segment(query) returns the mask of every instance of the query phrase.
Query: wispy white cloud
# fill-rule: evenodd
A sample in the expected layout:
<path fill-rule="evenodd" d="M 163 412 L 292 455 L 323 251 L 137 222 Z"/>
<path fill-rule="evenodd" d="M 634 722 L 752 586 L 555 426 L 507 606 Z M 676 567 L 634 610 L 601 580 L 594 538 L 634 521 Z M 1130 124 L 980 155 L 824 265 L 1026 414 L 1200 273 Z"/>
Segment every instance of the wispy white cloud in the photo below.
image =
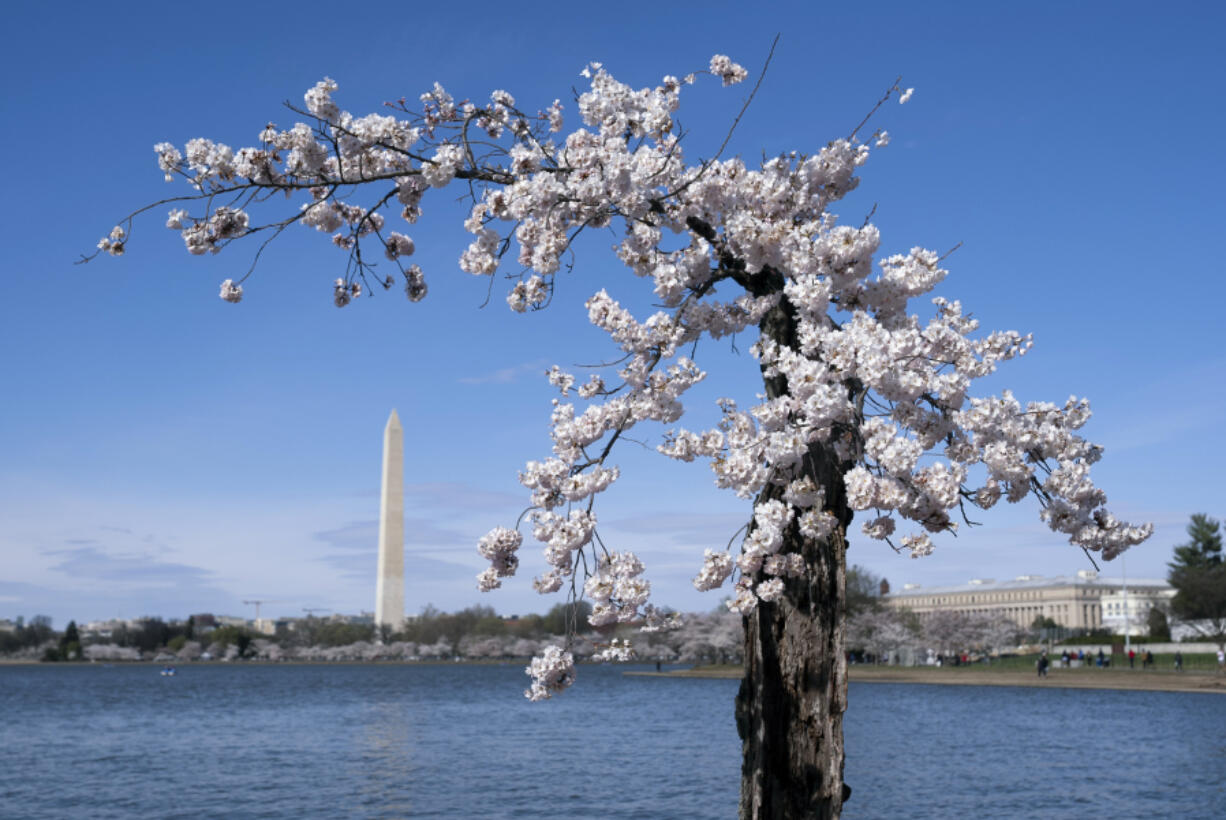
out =
<path fill-rule="evenodd" d="M 404 484 L 405 503 L 409 507 L 419 506 L 428 508 L 432 511 L 444 510 L 452 512 L 485 511 L 492 508 L 504 507 L 523 508 L 528 494 L 521 495 L 482 488 L 468 482 L 416 482 Z M 376 486 L 353 493 L 351 497 L 367 499 L 380 497 L 381 492 L 376 482 Z"/>
<path fill-rule="evenodd" d="M 320 561 L 333 569 L 342 579 L 368 584 L 372 594 L 375 587 L 377 564 L 377 552 L 373 550 L 359 552 L 333 553 L 320 557 Z M 411 575 L 429 577 L 431 581 L 464 579 L 473 580 L 474 588 L 477 571 L 472 566 L 428 556 L 410 553 L 411 567 L 406 564 L 406 570 L 411 570 Z"/>
<path fill-rule="evenodd" d="M 658 512 L 604 522 L 603 528 L 647 537 L 654 541 L 689 547 L 703 545 L 712 548 L 722 548 L 750 518 L 747 504 L 745 512 L 741 514 L 728 512 L 714 513 L 680 513 Z"/>
<path fill-rule="evenodd" d="M 405 485 L 406 504 L 425 506 L 433 510 L 444 509 L 450 511 L 481 511 L 493 508 L 506 507 L 524 507 L 526 496 L 480 488 L 470 484 L 457 482 L 424 482 Z"/>
<path fill-rule="evenodd" d="M 103 580 L 112 582 L 165 583 L 199 582 L 211 577 L 213 573 L 200 567 L 181 563 L 163 561 L 146 552 L 132 552 L 112 553 L 95 546 L 75 546 L 70 548 L 41 550 L 42 554 L 60 559 L 49 568 L 73 578 Z"/>
<path fill-rule="evenodd" d="M 1139 387 L 1141 393 L 1152 396 L 1169 397 L 1164 401 L 1149 405 L 1144 415 L 1126 419 L 1108 420 L 1107 434 L 1103 436 L 1108 455 L 1171 441 L 1189 441 L 1196 430 L 1216 429 L 1226 412 L 1226 359 L 1219 358 L 1206 361 L 1192 362 L 1163 372 L 1161 377 Z"/>
<path fill-rule="evenodd" d="M 478 563 L 474 538 L 468 534 L 438 526 L 433 521 L 423 518 L 405 517 L 406 554 L 415 574 L 424 574 L 430 577 L 448 578 L 471 577 L 475 574 L 474 566 Z M 319 556 L 316 560 L 329 566 L 347 580 L 369 581 L 373 588 L 378 556 L 378 522 L 374 520 L 352 522 L 337 528 L 315 532 L 313 537 L 336 550 Z"/>
<path fill-rule="evenodd" d="M 482 374 L 460 377 L 457 381 L 462 384 L 470 385 L 491 384 L 505 384 L 513 382 L 528 374 L 542 374 L 548 369 L 549 365 L 543 358 L 529 362 L 500 369 Z"/>
<path fill-rule="evenodd" d="M 238 611 L 241 606 L 237 596 L 223 588 L 220 577 L 215 571 L 191 564 L 159 558 L 166 549 L 155 543 L 149 548 L 108 546 L 105 539 L 76 538 L 64 541 L 65 547 L 44 547 L 37 552 L 51 562 L 46 571 L 46 580 L 38 584 L 0 580 L 0 598 L 14 614 L 51 613 L 61 626 L 69 619 L 90 620 L 102 617 L 139 617 L 149 615 L 184 617 L 188 612 L 221 611 Z"/>
<path fill-rule="evenodd" d="M 1226 412 L 1226 403 L 1219 397 L 1215 400 L 1193 406 L 1179 405 L 1159 409 L 1157 413 L 1147 413 L 1144 418 L 1133 419 L 1117 426 L 1111 435 L 1106 451 L 1107 455 L 1174 441 L 1187 441 L 1194 431 L 1212 428 L 1219 425 Z"/>
<path fill-rule="evenodd" d="M 378 521 L 369 520 L 349 523 L 333 529 L 321 530 L 313 533 L 313 538 L 335 548 L 347 550 L 371 550 L 377 545 L 378 533 Z"/>
<path fill-rule="evenodd" d="M 243 610 L 242 603 L 236 596 L 208 584 L 185 583 L 165 584 L 126 584 L 111 578 L 107 583 L 45 585 L 0 581 L 0 601 L 7 603 L 5 616 L 47 614 L 51 615 L 57 628 L 62 628 L 72 618 L 79 622 L 112 617 L 132 618 L 145 616 L 182 617 L 195 612 L 239 613 Z"/>
<path fill-rule="evenodd" d="M 415 517 L 405 517 L 405 540 L 410 552 L 419 551 L 437 552 L 439 547 L 473 546 L 475 541 L 471 534 L 440 526 L 430 519 Z M 351 522 L 336 528 L 314 532 L 313 538 L 335 548 L 345 550 L 376 550 L 378 542 L 378 523 L 375 519 Z"/>

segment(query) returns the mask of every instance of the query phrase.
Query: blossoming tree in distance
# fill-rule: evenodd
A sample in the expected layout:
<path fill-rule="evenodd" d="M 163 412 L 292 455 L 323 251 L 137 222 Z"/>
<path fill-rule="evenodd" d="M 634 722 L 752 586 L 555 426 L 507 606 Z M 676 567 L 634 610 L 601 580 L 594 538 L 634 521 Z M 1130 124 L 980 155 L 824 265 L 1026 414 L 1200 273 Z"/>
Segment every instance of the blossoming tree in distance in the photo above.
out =
<path fill-rule="evenodd" d="M 184 180 L 192 191 L 133 212 L 99 244 L 100 251 L 121 255 L 135 216 L 160 205 L 173 205 L 168 221 L 192 254 L 217 253 L 236 240 L 263 236 L 266 243 L 296 222 L 326 233 L 348 262 L 331 295 L 343 307 L 366 287 L 402 284 L 411 302 L 428 292 L 410 236 L 391 228 L 390 211 L 412 226 L 434 193 L 454 202 L 457 189 L 471 204 L 464 226 L 473 238 L 458 260 L 464 272 L 489 278 L 501 270 L 512 282 L 506 301 L 518 313 L 546 307 L 564 255 L 585 228 L 613 228 L 617 256 L 633 275 L 651 280 L 661 311 L 637 318 L 603 288 L 588 299 L 589 318 L 621 350 L 621 360 L 581 382 L 555 366 L 548 376 L 562 395 L 551 414 L 552 455 L 527 464 L 519 479 L 532 495 L 526 526 L 543 545 L 547 569 L 532 582 L 541 593 L 580 589 L 592 601 L 591 626 L 633 622 L 660 629 L 669 620 L 651 604 L 643 563 L 631 552 L 608 552 L 596 536 L 595 498 L 620 477 L 610 455 L 625 432 L 646 421 L 674 425 L 683 417 L 682 395 L 706 375 L 688 353 L 703 336 L 716 339 L 757 326 L 753 352 L 764 381 L 762 401 L 749 409 L 722 398 L 719 425 L 709 430 L 667 429 L 657 450 L 677 460 L 708 460 L 717 485 L 754 502 L 752 520 L 736 554 L 714 548 L 695 558 L 696 588 L 730 591 L 729 606 L 745 618 L 745 670 L 735 709 L 743 750 L 741 815 L 756 818 L 837 817 L 844 799 L 842 725 L 846 699 L 844 591 L 848 529 L 861 512 L 861 533 L 918 557 L 933 550 L 932 535 L 952 531 L 967 509 L 1036 496 L 1043 521 L 1078 547 L 1112 558 L 1151 533 L 1112 518 L 1088 472 L 1102 451 L 1076 433 L 1091 415 L 1086 401 L 1022 404 L 1010 394 L 971 399 L 971 382 L 1028 349 L 1031 338 L 1012 332 L 981 334 L 958 302 L 938 298 L 909 313 L 947 274 L 937 253 L 920 248 L 879 258 L 877 228 L 839 224 L 829 208 L 858 185 L 857 170 L 887 135 L 835 139 L 813 153 L 785 153 L 752 168 L 738 158 L 687 162 L 675 120 L 683 87 L 710 74 L 727 87 L 746 79 L 744 68 L 718 54 L 700 76 L 666 77 L 655 88 L 631 89 L 594 62 L 583 72 L 591 86 L 575 100 L 582 126 L 566 133 L 560 100 L 532 114 L 499 89 L 483 104 L 456 100 L 438 83 L 413 105 L 403 99 L 381 114 L 353 116 L 333 102 L 337 85 L 327 78 L 308 91 L 293 128 L 265 127 L 256 145 L 236 150 L 205 138 L 154 147 L 167 181 Z M 478 543 L 490 566 L 477 579 L 482 590 L 494 589 L 517 571 L 521 532 L 498 527 Z M 529 698 L 546 699 L 574 682 L 571 654 L 554 647 L 531 662 Z M 220 298 L 239 303 L 243 281 L 225 280 Z M 258 221 L 287 197 L 296 204 L 269 221 Z M 896 84 L 878 104 L 911 96 Z M 615 642 L 605 654 L 624 657 L 629 647 Z"/>

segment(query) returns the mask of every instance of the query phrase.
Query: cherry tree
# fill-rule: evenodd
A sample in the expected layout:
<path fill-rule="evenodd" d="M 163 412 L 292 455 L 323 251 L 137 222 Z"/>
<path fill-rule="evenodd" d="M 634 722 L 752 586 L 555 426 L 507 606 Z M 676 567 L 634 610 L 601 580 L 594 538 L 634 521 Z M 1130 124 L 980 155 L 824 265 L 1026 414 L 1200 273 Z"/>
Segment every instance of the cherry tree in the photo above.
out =
<path fill-rule="evenodd" d="M 1002 613 L 984 613 L 977 620 L 977 644 L 990 652 L 999 653 L 1006 649 L 1012 649 L 1018 646 L 1023 630 L 1015 621 Z"/>
<path fill-rule="evenodd" d="M 862 648 L 872 655 L 875 663 L 881 663 L 887 653 L 902 650 L 918 650 L 921 645 L 920 637 L 904 612 L 891 607 L 883 607 L 859 612 L 849 617 L 846 626 L 846 638 L 849 649 Z"/>
<path fill-rule="evenodd" d="M 938 610 L 928 614 L 923 624 L 923 635 L 930 643 L 930 647 L 943 654 L 953 653 L 957 654 L 970 647 L 974 640 L 974 628 L 970 616 L 966 613 L 953 610 Z"/>
<path fill-rule="evenodd" d="M 730 612 L 706 614 L 690 614 L 685 617 L 683 626 L 670 634 L 682 662 L 707 663 L 741 663 L 741 652 L 744 642 L 741 618 Z"/>
<path fill-rule="evenodd" d="M 254 145 L 237 149 L 206 138 L 154 147 L 165 180 L 186 183 L 186 192 L 131 213 L 100 242 L 98 253 L 123 254 L 136 216 L 168 205 L 167 227 L 180 233 L 189 254 L 216 254 L 241 240 L 262 248 L 297 223 L 327 234 L 340 255 L 330 297 L 342 308 L 367 289 L 401 287 L 413 303 L 427 296 L 426 272 L 411 261 L 416 245 L 409 232 L 428 203 L 467 200 L 463 224 L 472 237 L 458 266 L 476 277 L 506 276 L 511 311 L 544 310 L 580 233 L 596 227 L 616 231 L 615 254 L 632 275 L 651 282 L 660 311 L 635 317 L 603 283 L 586 303 L 591 323 L 606 333 L 621 359 L 583 379 L 556 366 L 548 376 L 559 393 L 550 418 L 552 450 L 520 473 L 532 511 L 513 528 L 494 528 L 477 547 L 490 564 L 477 583 L 492 590 L 517 573 L 524 530 L 544 546 L 544 568 L 532 582 L 538 591 L 590 598 L 593 628 L 642 621 L 648 630 L 668 626 L 669 617 L 652 605 L 646 565 L 634 553 L 606 548 L 597 531 L 596 499 L 621 477 L 613 454 L 628 430 L 653 422 L 665 426 L 657 450 L 671 459 L 708 462 L 716 485 L 754 503 L 742 543 L 695 556 L 696 588 L 729 591 L 731 609 L 744 618 L 745 675 L 736 702 L 736 723 L 744 745 L 740 811 L 743 817 L 837 817 L 844 799 L 842 717 L 846 704 L 844 598 L 847 540 L 857 512 L 862 534 L 918 558 L 933 552 L 934 539 L 969 521 L 968 510 L 1035 497 L 1042 520 L 1077 547 L 1109 560 L 1151 533 L 1110 515 L 1089 471 L 1103 451 L 1077 434 L 1091 414 L 1086 400 L 1024 404 L 1009 392 L 972 398 L 971 383 L 1029 349 L 1031 338 L 1013 331 L 982 334 L 959 302 L 929 296 L 946 275 L 941 254 L 921 247 L 882 255 L 876 227 L 840 223 L 831 208 L 859 184 L 858 171 L 890 136 L 856 127 L 849 135 L 750 164 L 735 156 L 688 160 L 676 118 L 684 88 L 695 82 L 742 83 L 746 69 L 720 54 L 703 70 L 636 90 L 595 62 L 582 71 L 588 87 L 571 102 L 522 107 L 506 90 L 493 90 L 486 102 L 458 100 L 437 83 L 417 97 L 361 117 L 348 112 L 336 101 L 337 83 L 326 78 L 307 91 L 293 126 L 264 126 Z M 708 375 L 695 359 L 698 342 L 753 330 L 764 392 L 751 407 L 721 398 L 719 423 L 709 429 L 681 428 L 685 392 Z M 550 645 L 529 666 L 534 701 L 556 695 L 576 679 L 572 652 Z M 221 299 L 240 302 L 248 274 L 221 282 Z M 907 102 L 912 92 L 895 84 L 878 103 Z M 565 124 L 572 105 L 581 124 Z"/>

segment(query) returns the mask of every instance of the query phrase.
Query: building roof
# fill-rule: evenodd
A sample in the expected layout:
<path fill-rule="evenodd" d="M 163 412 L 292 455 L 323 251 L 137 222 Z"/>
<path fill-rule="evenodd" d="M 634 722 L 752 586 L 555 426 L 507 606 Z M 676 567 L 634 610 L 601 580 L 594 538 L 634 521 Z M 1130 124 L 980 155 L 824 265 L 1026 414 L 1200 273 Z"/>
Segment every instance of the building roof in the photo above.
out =
<path fill-rule="evenodd" d="M 908 584 L 901 591 L 891 591 L 885 598 L 915 597 L 936 594 L 951 594 L 1009 590 L 1031 590 L 1076 585 L 1120 589 L 1123 584 L 1122 579 L 1098 577 L 1096 573 L 1084 571 L 1074 575 L 1049 576 L 1033 575 L 1022 575 L 1011 580 L 975 579 L 967 583 L 955 585 L 944 585 L 928 587 Z M 1163 579 L 1129 578 L 1127 584 L 1129 588 L 1169 588 L 1168 583 Z"/>

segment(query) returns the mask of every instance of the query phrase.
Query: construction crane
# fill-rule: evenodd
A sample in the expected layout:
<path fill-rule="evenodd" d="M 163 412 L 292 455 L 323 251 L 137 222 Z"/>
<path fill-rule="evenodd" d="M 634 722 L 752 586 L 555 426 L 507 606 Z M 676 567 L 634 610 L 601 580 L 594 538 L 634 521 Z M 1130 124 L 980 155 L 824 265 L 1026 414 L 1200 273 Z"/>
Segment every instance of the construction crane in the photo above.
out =
<path fill-rule="evenodd" d="M 260 605 L 268 603 L 274 603 L 279 601 L 267 599 L 253 599 L 242 601 L 246 605 L 255 605 L 255 620 L 260 621 Z"/>
<path fill-rule="evenodd" d="M 331 610 L 327 608 L 307 608 L 302 608 L 304 612 L 308 613 L 308 616 L 313 616 L 317 612 L 330 612 Z"/>

